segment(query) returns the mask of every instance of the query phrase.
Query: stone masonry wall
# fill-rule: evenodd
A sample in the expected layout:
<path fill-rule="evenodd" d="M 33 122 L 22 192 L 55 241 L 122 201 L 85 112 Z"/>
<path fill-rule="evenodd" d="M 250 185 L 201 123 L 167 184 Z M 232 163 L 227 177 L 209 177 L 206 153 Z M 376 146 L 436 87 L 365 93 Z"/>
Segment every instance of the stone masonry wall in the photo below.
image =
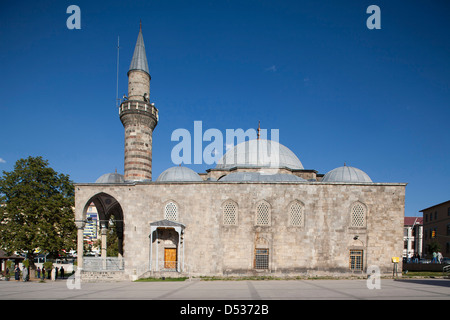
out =
<path fill-rule="evenodd" d="M 364 270 L 369 266 L 377 265 L 383 273 L 392 273 L 391 257 L 401 257 L 403 246 L 403 228 L 405 184 L 356 184 L 305 182 L 287 183 L 235 183 L 213 182 L 185 183 L 153 183 L 143 184 L 104 185 L 86 184 L 76 184 L 76 219 L 81 218 L 87 201 L 97 193 L 103 192 L 115 197 L 122 207 L 124 216 L 124 248 L 125 272 L 131 275 L 137 270 L 143 273 L 148 270 L 150 255 L 150 223 L 164 219 L 164 205 L 169 201 L 174 201 L 178 207 L 178 222 L 185 225 L 183 244 L 184 260 L 191 275 L 236 275 L 263 274 L 284 275 L 325 274 L 340 274 L 349 272 L 349 249 L 362 249 Z M 258 241 L 265 244 L 269 251 L 269 270 L 254 270 L 254 250 Z M 351 206 L 357 202 L 361 203 L 367 208 L 366 227 L 350 227 Z M 288 221 L 289 204 L 299 200 L 304 206 L 304 220 L 302 226 L 289 226 Z M 269 204 L 271 216 L 270 226 L 255 226 L 256 204 L 263 200 Z M 232 199 L 237 205 L 237 225 L 223 225 L 223 203 Z"/>

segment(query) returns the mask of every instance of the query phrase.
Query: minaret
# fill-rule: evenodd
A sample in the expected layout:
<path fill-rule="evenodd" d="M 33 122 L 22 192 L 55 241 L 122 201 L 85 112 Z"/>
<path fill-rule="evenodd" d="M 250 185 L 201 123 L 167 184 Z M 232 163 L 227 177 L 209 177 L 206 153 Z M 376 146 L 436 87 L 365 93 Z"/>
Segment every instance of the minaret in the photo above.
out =
<path fill-rule="evenodd" d="M 150 83 L 151 77 L 149 72 L 142 32 L 141 24 L 133 56 L 128 73 L 128 100 L 123 101 L 119 108 L 120 119 L 125 129 L 124 175 L 125 181 L 136 181 L 151 180 L 152 176 L 152 133 L 158 121 L 158 110 L 155 108 L 154 103 L 150 103 Z"/>

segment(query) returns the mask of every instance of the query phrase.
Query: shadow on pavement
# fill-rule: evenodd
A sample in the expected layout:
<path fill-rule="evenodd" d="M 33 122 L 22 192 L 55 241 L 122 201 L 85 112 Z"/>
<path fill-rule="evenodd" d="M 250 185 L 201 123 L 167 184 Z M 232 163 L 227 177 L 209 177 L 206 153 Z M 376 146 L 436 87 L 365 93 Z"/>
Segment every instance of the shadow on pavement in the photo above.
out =
<path fill-rule="evenodd" d="M 427 285 L 439 286 L 448 287 L 450 288 L 450 279 L 399 279 L 395 281 L 418 284 Z"/>

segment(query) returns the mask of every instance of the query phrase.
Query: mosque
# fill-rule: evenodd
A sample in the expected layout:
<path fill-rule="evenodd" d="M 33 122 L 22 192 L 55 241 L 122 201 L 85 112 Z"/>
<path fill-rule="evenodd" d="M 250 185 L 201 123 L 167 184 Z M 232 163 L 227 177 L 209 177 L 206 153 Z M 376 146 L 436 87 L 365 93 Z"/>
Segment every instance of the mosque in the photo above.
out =
<path fill-rule="evenodd" d="M 199 174 L 184 166 L 171 166 L 152 181 L 152 146 L 153 132 L 158 122 L 158 110 L 150 100 L 150 76 L 141 27 L 128 74 L 128 96 L 120 105 L 119 112 L 125 135 L 124 174 L 108 173 L 99 177 L 95 183 L 75 183 L 75 218 L 78 230 L 77 252 L 83 252 L 83 229 L 86 224 L 86 213 L 91 203 L 96 206 L 101 224 L 102 254 L 100 258 L 78 256 L 78 267 L 82 269 L 83 279 L 108 277 L 126 279 L 154 276 L 246 276 L 251 275 L 292 276 L 364 274 L 374 266 L 383 274 L 391 274 L 393 269 L 392 257 L 401 257 L 403 249 L 403 224 L 406 183 L 376 183 L 362 170 L 346 165 L 338 167 L 325 174 L 305 169 L 297 156 L 287 147 L 275 141 L 263 139 L 245 141 L 228 150 L 215 167 Z M 119 249 L 118 257 L 106 257 L 107 232 L 112 218 L 115 222 Z M 265 156 L 276 149 L 276 162 Z"/>

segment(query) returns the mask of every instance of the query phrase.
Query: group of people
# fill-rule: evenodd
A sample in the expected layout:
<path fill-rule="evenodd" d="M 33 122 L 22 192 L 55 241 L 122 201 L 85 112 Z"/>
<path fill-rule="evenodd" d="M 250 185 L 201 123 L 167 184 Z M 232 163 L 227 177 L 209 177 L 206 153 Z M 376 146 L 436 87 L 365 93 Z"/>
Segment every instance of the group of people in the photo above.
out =
<path fill-rule="evenodd" d="M 41 274 L 42 275 L 42 279 L 45 279 L 45 275 L 47 272 L 47 279 L 57 280 L 58 276 L 59 273 L 59 277 L 64 279 L 64 269 L 61 265 L 61 268 L 57 269 L 59 268 L 57 267 L 49 269 L 46 270 L 43 266 L 42 269 L 42 270 L 38 267 L 36 271 L 37 277 L 37 278 L 41 278 Z"/>
<path fill-rule="evenodd" d="M 442 263 L 443 257 L 442 253 L 440 252 L 433 252 L 433 256 L 432 263 Z"/>
<path fill-rule="evenodd" d="M 420 255 L 417 253 L 412 254 L 408 255 L 407 263 L 418 263 L 420 259 Z"/>
<path fill-rule="evenodd" d="M 24 266 L 23 265 L 22 275 L 22 279 L 24 282 L 29 280 L 28 269 Z M 15 278 L 16 281 L 20 281 L 20 270 L 19 265 L 16 265 L 14 270 Z M 7 268 L 7 274 L 9 274 L 9 270 Z"/>
<path fill-rule="evenodd" d="M 55 280 L 59 277 L 63 279 L 64 279 L 64 269 L 61 265 L 61 269 L 57 267 L 48 269 L 46 270 L 43 266 L 42 269 L 39 266 L 36 271 L 36 275 L 38 279 L 45 279 L 46 272 L 47 274 L 47 279 L 50 279 Z M 22 274 L 22 279 L 24 282 L 29 280 L 29 275 L 28 268 L 24 266 L 23 265 Z M 15 280 L 20 281 L 20 271 L 19 265 L 16 265 L 14 269 Z M 8 275 L 9 271 L 7 268 L 7 273 Z"/>
<path fill-rule="evenodd" d="M 407 256 L 409 257 L 405 258 L 404 257 L 404 262 L 409 263 L 419 263 L 420 259 L 420 255 L 417 253 L 413 254 L 415 255 L 411 254 Z M 438 252 L 433 252 L 432 257 L 433 257 L 431 263 L 442 263 L 443 259 L 443 256 L 441 252 L 437 251 Z"/>

